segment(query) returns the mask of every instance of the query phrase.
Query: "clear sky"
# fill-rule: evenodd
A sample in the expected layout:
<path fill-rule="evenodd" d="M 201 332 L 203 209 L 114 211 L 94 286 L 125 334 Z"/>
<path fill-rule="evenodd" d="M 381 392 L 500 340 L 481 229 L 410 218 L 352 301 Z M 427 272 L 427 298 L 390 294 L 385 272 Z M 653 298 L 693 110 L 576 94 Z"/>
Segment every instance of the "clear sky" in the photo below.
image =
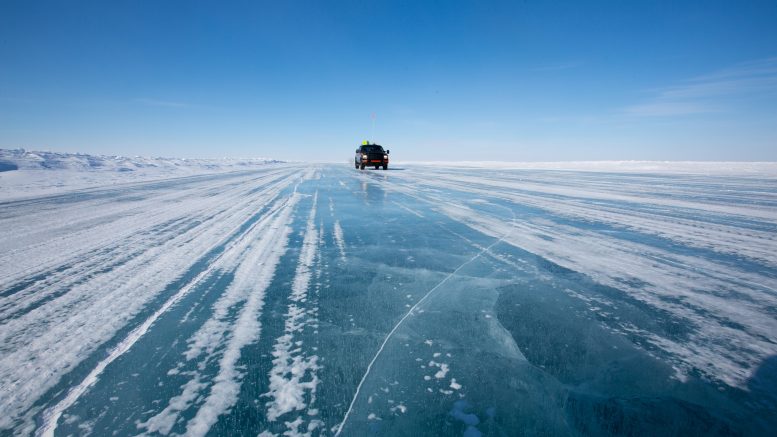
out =
<path fill-rule="evenodd" d="M 777 1 L 765 1 L 471 1 L 315 2 L 281 1 L 213 2 L 140 0 L 58 1 L 4 0 L 0 2 L 0 147 L 108 154 L 196 157 L 259 156 L 300 160 L 346 160 L 362 139 L 371 138 L 391 149 L 394 160 L 740 160 L 777 160 Z"/>

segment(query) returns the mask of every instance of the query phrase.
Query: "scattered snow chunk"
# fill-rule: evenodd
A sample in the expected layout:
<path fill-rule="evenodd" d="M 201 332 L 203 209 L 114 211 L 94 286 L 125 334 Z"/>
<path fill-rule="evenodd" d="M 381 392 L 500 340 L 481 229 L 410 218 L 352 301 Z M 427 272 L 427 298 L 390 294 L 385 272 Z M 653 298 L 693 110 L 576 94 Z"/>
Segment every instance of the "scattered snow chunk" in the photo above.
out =
<path fill-rule="evenodd" d="M 399 413 L 403 414 L 407 411 L 407 407 L 400 403 L 397 406 L 393 407 L 390 409 L 391 411 L 397 413 L 395 412 L 399 411 Z"/>

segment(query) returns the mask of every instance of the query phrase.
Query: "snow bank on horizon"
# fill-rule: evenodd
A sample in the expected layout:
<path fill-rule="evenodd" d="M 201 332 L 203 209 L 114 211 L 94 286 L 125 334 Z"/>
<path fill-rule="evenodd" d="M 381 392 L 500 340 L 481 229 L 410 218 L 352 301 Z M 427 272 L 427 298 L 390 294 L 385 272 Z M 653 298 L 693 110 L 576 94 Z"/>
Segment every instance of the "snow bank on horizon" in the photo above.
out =
<path fill-rule="evenodd" d="M 694 174 L 715 175 L 777 177 L 777 162 L 757 162 L 691 161 L 570 161 L 548 162 L 517 162 L 495 161 L 455 161 L 451 162 L 441 161 L 401 161 L 394 165 L 425 165 L 439 167 L 498 169 L 555 170 L 605 172 Z"/>
<path fill-rule="evenodd" d="M 94 188 L 118 184 L 188 176 L 202 174 L 244 170 L 281 162 L 267 158 L 243 158 L 197 159 L 153 157 L 139 157 L 112 156 L 36 151 L 29 151 L 22 149 L 0 149 L 0 200 L 9 200 L 41 195 L 56 194 L 78 189 Z"/>

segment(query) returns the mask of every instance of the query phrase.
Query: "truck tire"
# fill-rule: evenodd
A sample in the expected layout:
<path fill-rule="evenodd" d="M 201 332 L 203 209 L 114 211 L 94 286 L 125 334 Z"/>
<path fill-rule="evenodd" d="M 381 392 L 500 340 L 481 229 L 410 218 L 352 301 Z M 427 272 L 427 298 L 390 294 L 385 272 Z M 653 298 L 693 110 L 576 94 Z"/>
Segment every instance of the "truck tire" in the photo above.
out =
<path fill-rule="evenodd" d="M 379 167 L 379 165 L 375 165 L 374 168 L 376 171 Z"/>
<path fill-rule="evenodd" d="M 363 163 L 360 165 L 360 169 L 363 170 L 364 170 L 365 166 L 365 164 Z"/>
<path fill-rule="evenodd" d="M 382 168 L 384 169 L 382 170 L 387 170 L 388 165 L 387 164 L 383 164 Z"/>

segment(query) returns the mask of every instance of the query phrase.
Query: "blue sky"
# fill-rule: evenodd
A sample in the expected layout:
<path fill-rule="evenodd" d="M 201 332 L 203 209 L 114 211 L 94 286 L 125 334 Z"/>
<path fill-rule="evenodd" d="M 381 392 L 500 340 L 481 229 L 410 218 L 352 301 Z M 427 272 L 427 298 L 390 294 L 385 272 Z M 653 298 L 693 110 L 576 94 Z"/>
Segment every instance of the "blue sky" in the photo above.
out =
<path fill-rule="evenodd" d="M 777 1 L 704 1 L 488 2 L 470 1 L 324 2 L 64 1 L 4 1 L 0 3 L 0 147 L 110 154 L 199 157 L 260 156 L 300 160 L 346 160 L 362 139 L 371 138 L 391 149 L 394 160 L 721 160 L 777 160 Z M 371 114 L 376 116 L 373 136 Z"/>

